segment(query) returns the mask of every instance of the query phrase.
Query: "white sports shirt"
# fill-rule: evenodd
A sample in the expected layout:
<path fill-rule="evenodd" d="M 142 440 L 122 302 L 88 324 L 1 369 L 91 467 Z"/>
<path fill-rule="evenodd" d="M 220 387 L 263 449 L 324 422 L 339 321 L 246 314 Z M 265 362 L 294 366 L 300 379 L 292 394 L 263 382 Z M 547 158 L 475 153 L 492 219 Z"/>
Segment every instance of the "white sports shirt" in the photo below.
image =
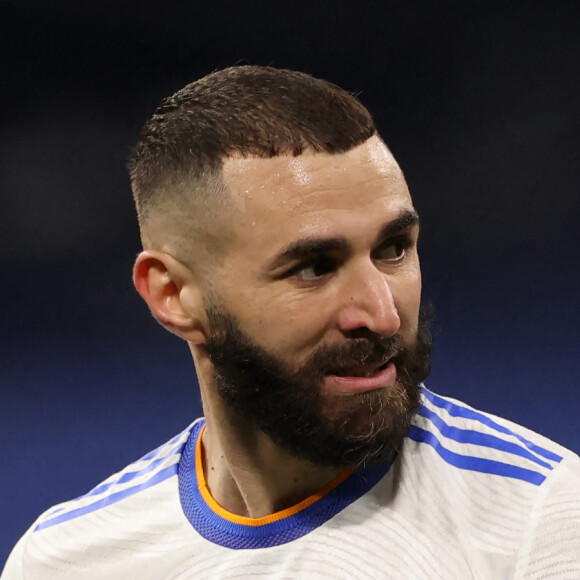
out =
<path fill-rule="evenodd" d="M 316 494 L 291 508 L 260 519 L 241 518 L 222 509 L 209 494 L 201 469 L 200 439 L 204 421 L 200 419 L 179 435 L 77 499 L 56 506 L 42 515 L 16 545 L 1 576 L 2 580 L 175 580 L 264 578 L 269 579 L 503 579 L 580 579 L 580 458 L 572 452 L 524 428 L 424 389 L 420 410 L 395 461 L 343 473 Z"/>

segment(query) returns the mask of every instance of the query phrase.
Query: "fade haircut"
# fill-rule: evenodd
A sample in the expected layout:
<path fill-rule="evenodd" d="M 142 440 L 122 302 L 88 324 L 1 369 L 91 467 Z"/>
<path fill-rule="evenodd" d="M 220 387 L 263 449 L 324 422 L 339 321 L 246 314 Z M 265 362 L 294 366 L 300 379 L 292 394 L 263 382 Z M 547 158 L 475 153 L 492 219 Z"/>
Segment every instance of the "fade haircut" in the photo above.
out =
<path fill-rule="evenodd" d="M 143 129 L 139 140 L 130 157 L 129 168 L 144 248 L 168 251 L 191 266 L 196 254 L 213 252 L 224 243 L 224 235 L 213 234 L 209 224 L 228 211 L 227 191 L 221 179 L 221 167 L 227 157 L 235 155 L 264 158 L 286 155 L 298 156 L 305 152 L 341 153 L 350 150 L 377 133 L 369 112 L 353 95 L 331 83 L 300 72 L 259 66 L 237 66 L 215 72 L 187 85 L 173 95 L 163 100 Z"/>

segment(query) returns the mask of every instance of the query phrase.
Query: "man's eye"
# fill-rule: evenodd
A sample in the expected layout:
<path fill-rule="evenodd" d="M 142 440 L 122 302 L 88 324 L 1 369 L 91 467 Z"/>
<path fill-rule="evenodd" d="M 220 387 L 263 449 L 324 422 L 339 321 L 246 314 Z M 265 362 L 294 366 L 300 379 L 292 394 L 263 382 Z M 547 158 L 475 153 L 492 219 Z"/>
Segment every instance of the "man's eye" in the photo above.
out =
<path fill-rule="evenodd" d="M 335 270 L 336 266 L 334 260 L 327 258 L 321 258 L 302 265 L 294 269 L 293 273 L 299 280 L 308 282 L 309 281 L 316 281 L 325 275 Z"/>
<path fill-rule="evenodd" d="M 394 240 L 386 244 L 377 252 L 377 258 L 381 260 L 397 261 L 403 258 L 405 254 L 405 244 L 403 240 Z"/>

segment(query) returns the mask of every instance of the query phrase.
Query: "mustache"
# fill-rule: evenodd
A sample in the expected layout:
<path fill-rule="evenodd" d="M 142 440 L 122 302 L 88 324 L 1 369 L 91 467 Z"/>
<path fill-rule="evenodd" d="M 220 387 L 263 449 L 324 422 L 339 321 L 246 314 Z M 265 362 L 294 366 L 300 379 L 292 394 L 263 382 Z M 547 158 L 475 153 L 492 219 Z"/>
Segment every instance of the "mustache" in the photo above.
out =
<path fill-rule="evenodd" d="M 360 370 L 362 366 L 368 370 L 381 366 L 391 358 L 396 365 L 398 374 L 420 382 L 429 375 L 430 369 L 432 338 L 430 330 L 434 319 L 434 309 L 432 303 L 428 302 L 422 304 L 419 315 L 419 323 L 415 339 L 409 344 L 399 335 L 385 336 L 365 328 L 361 328 L 350 332 L 343 342 L 319 347 L 300 367 L 293 367 L 261 352 L 259 371 L 265 379 L 284 380 L 303 380 L 307 376 L 312 380 L 321 380 L 328 374 L 348 374 L 352 370 Z M 229 315 L 225 309 L 213 305 L 206 308 L 212 331 L 210 338 L 202 347 L 208 354 L 214 366 L 223 372 L 227 369 L 231 369 L 241 376 L 249 376 L 256 372 L 256 351 L 261 349 L 252 339 L 242 333 L 235 319 Z M 232 337 L 238 338 L 232 342 Z"/>
<path fill-rule="evenodd" d="M 369 332 L 366 336 L 347 339 L 344 343 L 320 347 L 312 356 L 306 366 L 321 375 L 332 373 L 340 374 L 344 371 L 355 368 L 366 367 L 378 367 L 390 359 L 394 359 L 405 351 L 405 343 L 400 335 L 395 335 L 388 337 Z"/>

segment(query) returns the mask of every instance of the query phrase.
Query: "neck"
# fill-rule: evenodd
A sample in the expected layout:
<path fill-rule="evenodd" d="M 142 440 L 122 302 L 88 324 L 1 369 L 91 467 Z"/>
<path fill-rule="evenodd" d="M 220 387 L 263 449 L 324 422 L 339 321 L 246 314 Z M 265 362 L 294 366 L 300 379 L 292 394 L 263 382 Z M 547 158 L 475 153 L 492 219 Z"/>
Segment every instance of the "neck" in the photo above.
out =
<path fill-rule="evenodd" d="M 302 501 L 318 491 L 344 470 L 319 466 L 291 455 L 283 451 L 255 426 L 226 407 L 213 385 L 211 362 L 196 352 L 195 359 L 206 421 L 206 426 L 202 441 L 204 474 L 209 491 L 216 502 L 224 509 L 234 514 L 252 518 L 263 517 L 290 507 Z"/>

